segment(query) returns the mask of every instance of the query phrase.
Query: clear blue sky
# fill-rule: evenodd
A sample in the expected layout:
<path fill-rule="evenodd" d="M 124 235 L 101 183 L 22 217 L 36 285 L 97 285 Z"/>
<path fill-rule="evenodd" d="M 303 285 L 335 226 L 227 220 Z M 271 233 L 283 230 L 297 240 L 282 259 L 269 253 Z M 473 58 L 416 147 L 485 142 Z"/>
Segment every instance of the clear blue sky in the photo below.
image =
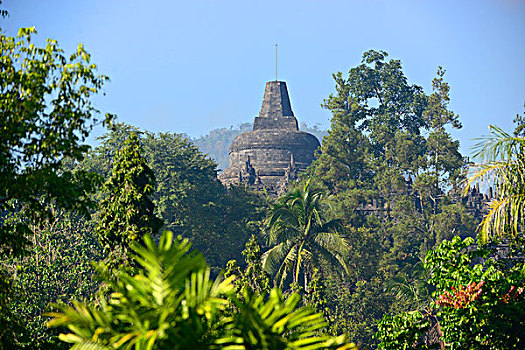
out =
<path fill-rule="evenodd" d="M 511 131 L 515 115 L 524 111 L 525 93 L 525 1 L 514 0 L 436 1 L 425 0 L 411 1 L 372 0 L 352 1 L 272 1 L 253 1 L 97 0 L 83 1 L 61 0 L 4 0 L 3 7 L 10 12 L 9 18 L 1 20 L 2 29 L 13 36 L 19 27 L 36 26 L 41 43 L 48 37 L 57 39 L 61 47 L 70 53 L 82 42 L 99 66 L 99 72 L 110 76 L 111 81 L 105 88 L 106 95 L 95 100 L 101 110 L 118 114 L 119 120 L 152 131 L 183 132 L 196 137 L 218 127 L 227 127 L 251 120 L 259 111 L 266 81 L 274 79 L 274 44 L 279 44 L 279 80 L 287 81 L 293 109 L 300 122 L 329 128 L 330 114 L 319 106 L 333 90 L 332 72 L 345 72 L 360 63 L 362 53 L 368 49 L 386 50 L 392 58 L 400 59 L 410 82 L 422 85 L 428 93 L 439 64 L 447 70 L 446 78 L 451 86 L 451 108 L 462 117 L 463 129 L 453 134 L 461 141 L 463 153 L 468 154 L 475 138 L 487 133 L 488 124 L 495 124 Z"/>

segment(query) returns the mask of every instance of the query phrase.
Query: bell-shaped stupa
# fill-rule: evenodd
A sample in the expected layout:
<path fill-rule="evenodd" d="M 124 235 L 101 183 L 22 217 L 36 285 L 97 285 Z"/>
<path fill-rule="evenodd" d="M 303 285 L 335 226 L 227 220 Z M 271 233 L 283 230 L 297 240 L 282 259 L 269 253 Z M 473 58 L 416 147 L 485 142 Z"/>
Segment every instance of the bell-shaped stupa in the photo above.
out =
<path fill-rule="evenodd" d="M 298 124 L 292 110 L 286 84 L 282 81 L 269 81 L 266 85 L 262 106 L 259 114 L 254 121 L 253 130 L 239 135 L 232 143 L 229 153 L 229 167 L 219 176 L 219 180 L 226 185 L 243 183 L 257 189 L 265 189 L 268 193 L 277 194 L 283 190 L 289 183 L 297 178 L 297 172 L 306 169 L 314 159 L 314 155 L 320 144 L 315 136 L 298 130 Z"/>

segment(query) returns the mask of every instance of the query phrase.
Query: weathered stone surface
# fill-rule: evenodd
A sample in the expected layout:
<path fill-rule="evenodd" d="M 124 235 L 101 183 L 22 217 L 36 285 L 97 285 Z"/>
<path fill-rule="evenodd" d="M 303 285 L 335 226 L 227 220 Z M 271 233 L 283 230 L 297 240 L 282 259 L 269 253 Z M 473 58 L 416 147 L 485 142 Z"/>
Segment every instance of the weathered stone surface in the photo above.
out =
<path fill-rule="evenodd" d="M 292 110 L 285 81 L 271 81 L 266 84 L 265 93 L 259 116 L 255 118 L 253 130 L 239 135 L 231 145 L 229 155 L 229 166 L 218 178 L 226 185 L 238 183 L 244 183 L 254 188 L 265 189 L 270 193 L 276 194 L 286 188 L 287 184 L 297 178 L 297 172 L 304 170 L 310 165 L 314 158 L 314 154 L 320 145 L 316 137 L 308 133 L 299 131 L 297 121 Z"/>
<path fill-rule="evenodd" d="M 266 84 L 265 92 L 261 109 L 258 117 L 255 118 L 253 130 L 276 129 L 298 130 L 297 121 L 292 111 L 286 84 L 285 82 L 273 81 Z"/>

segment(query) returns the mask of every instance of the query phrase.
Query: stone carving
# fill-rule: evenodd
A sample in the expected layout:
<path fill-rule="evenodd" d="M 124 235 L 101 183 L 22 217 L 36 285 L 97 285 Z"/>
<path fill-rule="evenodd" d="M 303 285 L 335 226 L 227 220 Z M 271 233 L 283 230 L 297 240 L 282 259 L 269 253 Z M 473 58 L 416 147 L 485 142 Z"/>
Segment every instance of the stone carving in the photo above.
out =
<path fill-rule="evenodd" d="M 250 156 L 248 154 L 247 160 L 245 163 L 244 167 L 241 171 L 241 182 L 246 183 L 249 185 L 253 185 L 255 183 L 256 179 L 256 174 L 255 170 L 251 164 L 250 160 Z"/>
<path fill-rule="evenodd" d="M 291 182 L 296 181 L 298 178 L 298 170 L 295 164 L 294 158 L 292 153 L 290 157 L 290 162 L 285 170 L 285 173 L 283 178 L 279 184 L 278 190 L 277 191 L 277 195 L 280 195 L 286 192 L 286 190 Z"/>
<path fill-rule="evenodd" d="M 468 211 L 476 221 L 480 222 L 488 212 L 488 206 L 493 198 L 493 187 L 488 187 L 488 194 L 484 194 L 480 190 L 479 182 L 464 195 L 460 192 L 450 192 L 452 201 L 454 203 L 463 203 Z M 373 214 L 377 216 L 382 216 L 386 215 L 390 208 L 383 198 L 374 198 L 367 202 L 362 202 L 354 209 L 357 211 L 368 215 Z M 420 195 L 412 187 L 412 179 L 408 178 L 406 181 L 406 193 L 410 195 L 414 200 L 414 205 L 416 209 L 421 210 L 421 204 L 418 199 Z M 440 202 L 440 198 L 436 198 L 436 204 Z"/>
<path fill-rule="evenodd" d="M 315 136 L 298 130 L 298 124 L 291 107 L 286 83 L 281 81 L 267 81 L 262 105 L 259 115 L 255 117 L 253 130 L 239 135 L 232 143 L 229 154 L 229 167 L 219 176 L 219 180 L 226 185 L 243 183 L 257 190 L 264 190 L 271 195 L 276 195 L 284 191 L 289 183 L 296 180 L 298 172 L 306 169 L 314 159 L 314 155 L 320 144 Z"/>
<path fill-rule="evenodd" d="M 461 201 L 465 204 L 469 213 L 475 218 L 481 221 L 484 216 L 488 213 L 488 204 L 493 198 L 493 188 L 489 186 L 488 194 L 483 194 L 480 190 L 479 182 L 474 187 L 470 189 L 468 193 L 465 196 L 461 197 Z"/>

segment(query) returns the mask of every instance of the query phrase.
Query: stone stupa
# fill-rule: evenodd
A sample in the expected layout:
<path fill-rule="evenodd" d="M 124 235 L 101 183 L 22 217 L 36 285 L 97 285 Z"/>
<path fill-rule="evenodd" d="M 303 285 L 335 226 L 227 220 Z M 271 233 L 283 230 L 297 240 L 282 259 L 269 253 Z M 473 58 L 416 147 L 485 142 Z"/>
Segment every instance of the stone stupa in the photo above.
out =
<path fill-rule="evenodd" d="M 306 169 L 313 161 L 314 155 L 320 144 L 315 136 L 298 130 L 298 123 L 292 111 L 286 83 L 282 81 L 269 81 L 266 85 L 262 106 L 259 114 L 254 121 L 253 130 L 239 135 L 233 142 L 229 151 L 229 167 L 219 176 L 219 180 L 225 185 L 236 184 L 242 184 L 258 190 L 264 190 L 273 195 L 277 195 L 284 191 L 290 182 L 297 179 L 297 173 Z"/>

